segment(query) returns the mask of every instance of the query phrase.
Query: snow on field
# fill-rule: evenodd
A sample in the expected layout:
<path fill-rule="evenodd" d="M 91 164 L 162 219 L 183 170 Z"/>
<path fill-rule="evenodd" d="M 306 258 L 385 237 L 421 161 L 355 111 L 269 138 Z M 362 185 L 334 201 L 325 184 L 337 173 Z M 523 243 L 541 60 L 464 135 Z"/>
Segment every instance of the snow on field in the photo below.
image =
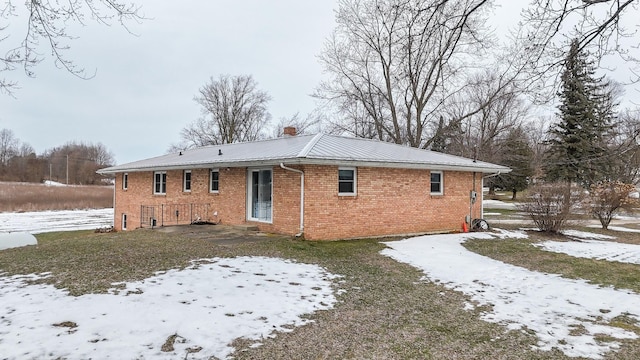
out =
<path fill-rule="evenodd" d="M 483 320 L 504 324 L 511 330 L 525 328 L 534 331 L 538 338 L 537 348 L 549 350 L 555 347 L 572 357 L 600 358 L 606 353 L 619 347 L 618 341 L 600 342 L 595 339 L 596 335 L 605 335 L 615 339 L 634 339 L 638 337 L 635 333 L 605 324 L 611 319 L 626 314 L 640 321 L 640 295 L 629 292 L 594 286 L 582 280 L 565 279 L 557 275 L 539 273 L 491 259 L 466 250 L 461 244 L 468 238 L 493 238 L 491 234 L 483 233 L 426 236 L 385 243 L 389 248 L 382 251 L 382 254 L 421 269 L 429 280 L 442 283 L 448 288 L 466 293 L 476 305 L 494 305 L 490 310 L 482 314 Z M 595 322 L 599 317 L 605 322 Z"/>
<path fill-rule="evenodd" d="M 196 351 L 189 358 L 205 359 L 210 357 L 227 358 L 234 350 L 229 344 L 236 338 L 246 338 L 257 341 L 263 338 L 274 336 L 276 331 L 291 331 L 291 326 L 300 326 L 310 322 L 300 316 L 333 307 L 335 300 L 330 280 L 335 277 L 316 265 L 302 264 L 280 259 L 260 257 L 201 259 L 185 270 L 171 270 L 139 282 L 120 284 L 124 289 L 112 289 L 111 294 L 94 294 L 74 297 L 50 285 L 27 285 L 25 280 L 36 279 L 37 275 L 0 277 L 0 353 L 3 359 L 38 359 L 42 358 L 89 359 L 183 359 L 191 351 Z M 174 351 L 162 352 L 162 345 L 175 333 Z"/>
<path fill-rule="evenodd" d="M 11 248 L 26 246 L 31 245 L 37 245 L 37 239 L 33 235 L 28 233 L 21 232 L 19 233 L 0 233 L 0 250 Z"/>
<path fill-rule="evenodd" d="M 26 232 L 34 234 L 57 231 L 86 230 L 113 226 L 113 220 L 114 212 L 113 208 L 107 208 L 103 209 L 75 210 L 42 211 L 36 212 L 24 212 L 20 213 L 12 212 L 8 212 L 0 213 L 0 232 Z"/>
<path fill-rule="evenodd" d="M 592 240 L 583 240 L 578 242 L 565 242 L 547 241 L 536 245 L 544 250 L 559 253 L 563 253 L 574 257 L 587 258 L 601 260 L 614 261 L 627 263 L 640 264 L 640 245 L 627 244 L 621 243 Z"/>
<path fill-rule="evenodd" d="M 635 233 L 640 233 L 640 229 L 634 229 L 621 226 L 609 226 L 608 229 L 614 231 L 626 232 Z"/>
<path fill-rule="evenodd" d="M 608 225 L 608 230 L 614 231 L 625 232 L 636 233 L 640 233 L 640 229 L 634 229 L 622 226 L 614 226 L 610 225 L 609 227 Z M 595 225 L 590 225 L 587 227 L 596 228 L 601 228 L 601 225 L 597 224 L 593 224 Z"/>
<path fill-rule="evenodd" d="M 513 210 L 517 209 L 517 207 L 515 203 L 510 203 L 498 200 L 484 199 L 483 198 L 482 204 L 485 209 L 504 209 Z"/>

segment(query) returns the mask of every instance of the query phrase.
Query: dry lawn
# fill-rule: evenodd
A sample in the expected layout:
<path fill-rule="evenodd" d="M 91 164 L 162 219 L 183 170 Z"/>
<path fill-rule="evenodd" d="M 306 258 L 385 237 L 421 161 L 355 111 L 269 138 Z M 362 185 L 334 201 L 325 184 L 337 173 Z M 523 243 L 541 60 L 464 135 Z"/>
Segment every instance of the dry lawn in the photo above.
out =
<path fill-rule="evenodd" d="M 52 210 L 92 209 L 113 207 L 113 187 L 109 186 L 47 186 L 42 184 L 24 183 L 0 182 L 0 212 L 16 212 Z"/>
<path fill-rule="evenodd" d="M 46 280 L 61 288 L 68 288 L 74 295 L 106 291 L 113 282 L 140 280 L 153 275 L 156 271 L 187 266 L 190 260 L 197 258 L 254 255 L 278 257 L 321 265 L 333 273 L 343 275 L 335 284 L 336 289 L 347 290 L 338 296 L 339 303 L 334 309 L 309 315 L 313 323 L 263 341 L 263 347 L 250 348 L 251 342 L 239 339 L 234 344 L 238 350 L 233 358 L 240 359 L 566 359 L 562 353 L 533 351 L 531 347 L 536 341 L 535 337 L 522 331 L 506 332 L 504 327 L 480 320 L 478 311 L 464 311 L 465 297 L 442 286 L 421 280 L 424 275 L 409 265 L 399 263 L 378 253 L 385 246 L 374 240 L 331 242 L 307 242 L 278 237 L 264 237 L 249 243 L 214 242 L 201 232 L 196 235 L 184 232 L 166 233 L 155 230 L 138 230 L 130 232 L 99 234 L 84 232 L 38 234 L 39 246 L 0 251 L 0 269 L 12 274 L 52 272 L 52 277 Z M 517 255 L 502 256 L 505 261 L 528 267 L 541 266 L 540 270 L 571 275 L 574 260 L 561 256 L 551 259 L 533 247 L 523 246 Z M 502 240 L 498 242 L 478 242 L 471 245 L 474 250 L 499 256 L 503 247 L 520 247 L 521 240 Z M 620 352 L 607 355 L 612 359 L 640 359 L 640 340 L 624 344 Z M 611 284 L 610 273 L 603 263 L 580 275 L 596 283 Z M 620 272 L 631 271 L 630 276 L 640 284 L 640 271 L 624 267 L 614 271 Z M 619 326 L 636 328 L 622 319 Z"/>

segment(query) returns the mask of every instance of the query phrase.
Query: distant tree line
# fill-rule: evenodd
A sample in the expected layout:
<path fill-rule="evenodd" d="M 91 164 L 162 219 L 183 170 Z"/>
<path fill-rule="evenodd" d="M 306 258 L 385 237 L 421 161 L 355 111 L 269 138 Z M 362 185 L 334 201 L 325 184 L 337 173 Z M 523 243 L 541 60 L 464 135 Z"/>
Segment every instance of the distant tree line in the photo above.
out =
<path fill-rule="evenodd" d="M 113 154 L 101 143 L 96 144 L 79 142 L 69 142 L 61 146 L 46 150 L 38 156 L 33 147 L 17 138 L 11 129 L 0 129 L 0 181 L 39 182 L 50 180 L 62 183 L 89 185 L 104 184 L 103 177 L 96 174 L 97 170 L 114 164 Z"/>

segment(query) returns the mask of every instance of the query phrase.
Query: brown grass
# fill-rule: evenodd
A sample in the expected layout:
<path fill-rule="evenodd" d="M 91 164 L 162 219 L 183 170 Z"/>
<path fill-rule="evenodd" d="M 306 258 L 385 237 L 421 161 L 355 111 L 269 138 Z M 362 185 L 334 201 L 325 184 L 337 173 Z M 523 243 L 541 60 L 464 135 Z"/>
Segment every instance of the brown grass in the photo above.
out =
<path fill-rule="evenodd" d="M 43 184 L 0 182 L 0 212 L 15 212 L 53 210 L 91 209 L 96 208 L 108 208 L 113 206 L 113 187 L 109 186 L 47 186 Z"/>
<path fill-rule="evenodd" d="M 51 273 L 44 281 L 69 290 L 72 295 L 105 292 L 115 282 L 140 280 L 153 275 L 156 271 L 187 266 L 191 259 L 221 256 L 262 256 L 277 257 L 321 265 L 331 273 L 343 275 L 335 283 L 335 287 L 346 291 L 338 296 L 339 303 L 333 309 L 308 315 L 315 322 L 286 333 L 278 333 L 276 337 L 264 339 L 262 347 L 252 347 L 252 341 L 238 339 L 233 345 L 238 350 L 233 357 L 237 359 L 531 359 L 567 359 L 557 351 L 545 352 L 530 350 L 537 338 L 521 331 L 507 332 L 504 327 L 482 321 L 478 311 L 464 311 L 465 296 L 432 282 L 422 281 L 423 274 L 411 266 L 399 263 L 378 253 L 385 247 L 377 240 L 368 240 L 333 242 L 307 242 L 272 236 L 248 243 L 226 245 L 206 239 L 205 234 L 174 233 L 146 230 L 102 234 L 74 232 L 38 234 L 38 246 L 10 249 L 0 252 L 0 268 L 8 274 Z M 171 341 L 173 333 L 158 334 L 158 339 Z"/>

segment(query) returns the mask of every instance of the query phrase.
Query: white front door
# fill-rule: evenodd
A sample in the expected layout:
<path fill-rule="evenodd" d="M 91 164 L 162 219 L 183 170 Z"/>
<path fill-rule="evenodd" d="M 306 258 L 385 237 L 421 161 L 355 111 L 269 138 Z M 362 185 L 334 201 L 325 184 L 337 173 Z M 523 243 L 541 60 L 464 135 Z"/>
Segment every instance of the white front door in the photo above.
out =
<path fill-rule="evenodd" d="M 248 182 L 247 187 L 248 191 L 247 198 L 247 216 L 249 220 L 265 222 L 272 222 L 272 169 L 249 169 L 247 179 Z"/>

